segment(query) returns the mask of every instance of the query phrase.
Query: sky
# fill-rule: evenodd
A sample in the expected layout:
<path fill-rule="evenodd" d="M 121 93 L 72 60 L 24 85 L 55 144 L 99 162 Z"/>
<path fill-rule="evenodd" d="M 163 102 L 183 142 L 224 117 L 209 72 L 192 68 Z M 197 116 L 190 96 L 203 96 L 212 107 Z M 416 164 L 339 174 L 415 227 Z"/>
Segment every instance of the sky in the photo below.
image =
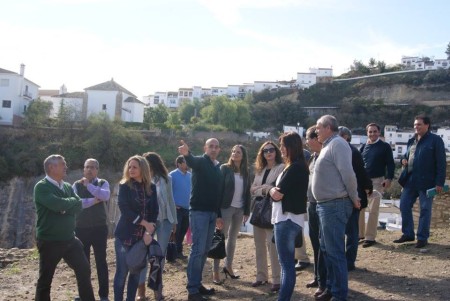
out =
<path fill-rule="evenodd" d="M 20 73 L 20 64 L 25 64 L 25 77 L 39 85 L 43 89 L 58 89 L 63 83 L 70 92 L 82 91 L 86 88 L 112 79 L 141 99 L 146 95 L 196 86 L 207 88 L 265 81 L 291 80 L 296 78 L 297 72 L 309 72 L 309 68 L 333 68 L 333 75 L 347 72 L 354 59 L 367 63 L 371 57 L 389 64 L 398 64 L 403 56 L 426 56 L 437 59 L 446 58 L 445 51 L 450 40 L 449 0 L 434 0 L 427 2 L 416 0 L 169 0 L 16 0 L 2 2 L 0 9 L 0 68 Z"/>

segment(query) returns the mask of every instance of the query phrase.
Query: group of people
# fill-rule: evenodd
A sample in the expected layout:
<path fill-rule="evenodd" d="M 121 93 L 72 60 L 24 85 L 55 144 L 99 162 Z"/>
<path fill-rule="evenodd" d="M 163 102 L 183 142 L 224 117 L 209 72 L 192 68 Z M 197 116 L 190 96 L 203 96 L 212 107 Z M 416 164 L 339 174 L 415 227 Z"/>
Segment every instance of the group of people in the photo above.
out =
<path fill-rule="evenodd" d="M 339 126 L 335 116 L 323 115 L 306 133 L 306 150 L 297 132 L 282 133 L 277 142 L 265 141 L 258 150 L 254 166 L 254 178 L 252 179 L 246 146 L 233 145 L 228 161 L 221 165 L 217 160 L 221 147 L 216 137 L 206 140 L 203 156 L 194 156 L 185 142 L 181 141 L 175 163 L 177 168 L 169 173 L 161 157 L 152 152 L 130 157 L 124 165 L 123 175 L 119 185 L 118 204 L 121 214 L 115 230 L 116 272 L 114 278 L 114 300 L 123 300 L 126 285 L 126 300 L 145 300 L 147 266 L 138 273 L 129 273 L 126 256 L 134 244 L 141 240 L 149 246 L 155 237 L 164 255 L 171 237 L 175 240 L 179 259 L 188 257 L 183 253 L 183 239 L 189 227 L 192 234 L 192 243 L 187 266 L 187 287 L 189 301 L 203 301 L 217 292 L 202 285 L 202 275 L 215 229 L 222 230 L 226 238 L 226 255 L 222 267 L 218 259 L 213 260 L 212 283 L 222 285 L 221 272 L 226 278 L 239 279 L 233 268 L 233 262 L 237 238 L 241 225 L 247 222 L 255 204 L 269 196 L 272 202 L 272 229 L 253 227 L 256 261 L 256 279 L 251 285 L 256 287 L 272 283 L 271 291 L 278 292 L 278 300 L 291 300 L 296 281 L 296 260 L 300 261 L 295 241 L 302 236 L 306 221 L 314 254 L 314 278 L 306 287 L 318 287 L 314 294 L 315 300 L 346 300 L 348 292 L 348 271 L 355 269 L 358 245 L 369 248 L 375 244 L 380 199 L 384 189 L 389 187 L 394 177 L 395 166 L 390 146 L 380 139 L 380 127 L 374 123 L 367 124 L 368 141 L 358 150 L 351 145 L 351 130 Z M 67 168 L 65 160 L 61 155 L 50 155 L 44 162 L 46 177 L 36 184 L 34 194 L 37 213 L 37 245 L 39 252 L 39 277 L 36 289 L 36 300 L 50 300 L 50 288 L 56 266 L 62 258 L 74 269 L 78 285 L 79 299 L 85 301 L 95 300 L 90 278 L 90 250 L 92 245 L 96 262 L 100 301 L 108 300 L 108 270 L 106 260 L 107 224 L 106 203 L 109 199 L 110 191 L 108 181 L 98 178 L 99 162 L 93 158 L 85 161 L 83 178 L 71 185 L 63 181 Z M 412 207 L 418 196 L 420 201 L 420 215 L 416 247 L 423 247 L 428 243 L 432 200 L 424 191 L 434 187 L 441 193 L 445 178 L 445 152 L 442 139 L 430 132 L 430 119 L 421 115 L 415 118 L 414 127 L 417 133 L 410 141 L 402 164 L 407 170 L 401 201 L 402 227 L 403 235 L 394 243 L 401 243 L 415 240 Z M 163 282 L 160 278 L 154 292 L 155 300 L 163 300 Z M 364 208 L 370 212 L 366 227 Z M 270 260 L 271 274 L 269 278 L 267 252 Z M 163 259 L 160 268 L 165 268 Z"/>

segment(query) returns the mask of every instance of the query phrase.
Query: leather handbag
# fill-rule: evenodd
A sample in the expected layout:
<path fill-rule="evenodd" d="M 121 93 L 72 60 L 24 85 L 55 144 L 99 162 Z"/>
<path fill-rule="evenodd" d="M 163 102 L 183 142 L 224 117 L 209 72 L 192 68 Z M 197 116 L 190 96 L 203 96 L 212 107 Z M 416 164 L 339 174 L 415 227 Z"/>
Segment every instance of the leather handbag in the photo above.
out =
<path fill-rule="evenodd" d="M 217 229 L 216 228 L 213 239 L 211 247 L 208 253 L 208 258 L 217 259 L 222 259 L 226 257 L 225 240 L 225 236 L 221 230 Z"/>
<path fill-rule="evenodd" d="M 142 239 L 138 241 L 133 245 L 131 247 L 126 254 L 126 263 L 131 274 L 138 274 L 147 264 L 148 245 L 147 247 Z"/>
<path fill-rule="evenodd" d="M 261 199 L 262 200 L 256 201 L 255 202 L 254 207 L 251 215 L 250 222 L 253 226 L 256 226 L 262 228 L 268 229 L 272 229 L 273 227 L 272 222 L 271 224 L 272 212 L 272 201 L 270 197 L 271 196 L 266 196 Z"/>
<path fill-rule="evenodd" d="M 169 242 L 167 247 L 166 256 L 166 260 L 169 262 L 175 262 L 177 257 L 177 249 L 175 241 L 175 235 L 173 232 L 170 237 Z"/>

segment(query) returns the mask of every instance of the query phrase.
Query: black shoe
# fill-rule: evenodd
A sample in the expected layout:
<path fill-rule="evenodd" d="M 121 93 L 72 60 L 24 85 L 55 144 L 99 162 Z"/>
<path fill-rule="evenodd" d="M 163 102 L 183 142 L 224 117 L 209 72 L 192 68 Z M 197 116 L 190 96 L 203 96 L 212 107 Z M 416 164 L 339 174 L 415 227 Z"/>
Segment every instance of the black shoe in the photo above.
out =
<path fill-rule="evenodd" d="M 280 289 L 280 284 L 273 284 L 271 287 L 271 292 L 278 292 Z"/>
<path fill-rule="evenodd" d="M 214 295 L 215 293 L 215 289 L 213 288 L 208 289 L 202 285 L 199 288 L 199 293 L 202 295 Z"/>
<path fill-rule="evenodd" d="M 362 245 L 363 248 L 365 248 L 373 246 L 375 243 L 376 245 L 376 241 L 374 240 L 365 240 L 363 244 Z"/>
<path fill-rule="evenodd" d="M 180 254 L 177 255 L 177 258 L 180 259 L 187 259 L 188 257 L 187 256 L 180 253 Z"/>
<path fill-rule="evenodd" d="M 225 267 L 223 267 L 223 273 L 224 273 L 226 278 L 228 278 L 229 275 L 231 278 L 232 279 L 238 279 L 241 277 L 238 275 L 231 274 L 229 270 Z"/>
<path fill-rule="evenodd" d="M 350 271 L 354 271 L 356 268 L 354 264 L 352 265 L 347 265 L 347 269 L 350 273 Z"/>
<path fill-rule="evenodd" d="M 208 299 L 204 297 L 199 293 L 195 293 L 197 294 L 189 294 L 188 297 L 188 301 L 207 301 Z"/>
<path fill-rule="evenodd" d="M 393 241 L 393 243 L 402 243 L 412 241 L 416 240 L 413 238 L 409 238 L 403 235 L 398 239 Z"/>
<path fill-rule="evenodd" d="M 304 270 L 305 269 L 309 267 L 310 265 L 310 263 L 308 262 L 298 262 L 295 266 L 295 270 L 298 271 Z"/>
<path fill-rule="evenodd" d="M 309 288 L 314 288 L 319 286 L 318 283 L 318 281 L 316 280 L 314 280 L 306 284 L 306 287 Z"/>
<path fill-rule="evenodd" d="M 423 248 L 428 244 L 427 240 L 418 240 L 416 244 L 415 248 Z"/>
<path fill-rule="evenodd" d="M 322 301 L 328 301 L 332 299 L 333 297 L 331 293 L 328 289 L 325 289 L 322 294 L 319 294 L 321 295 L 315 297 L 315 300 Z"/>

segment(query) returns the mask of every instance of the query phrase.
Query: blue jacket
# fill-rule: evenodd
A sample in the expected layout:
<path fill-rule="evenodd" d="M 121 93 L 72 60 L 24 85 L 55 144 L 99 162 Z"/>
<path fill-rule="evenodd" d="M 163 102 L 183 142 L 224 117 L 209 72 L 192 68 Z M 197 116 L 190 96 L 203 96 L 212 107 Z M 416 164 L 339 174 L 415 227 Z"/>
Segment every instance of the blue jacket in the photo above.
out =
<path fill-rule="evenodd" d="M 121 212 L 121 215 L 115 230 L 115 237 L 119 239 L 125 244 L 132 245 L 142 238 L 145 228 L 139 224 L 144 219 L 149 222 L 157 223 L 156 222 L 159 210 L 157 199 L 156 186 L 151 183 L 151 195 L 146 194 L 145 199 L 145 212 L 144 217 L 141 213 L 144 209 L 141 205 L 137 191 L 126 183 L 119 185 L 118 201 L 118 205 Z M 134 187 L 135 183 L 133 180 L 132 184 Z"/>
<path fill-rule="evenodd" d="M 446 170 L 446 156 L 444 144 L 442 138 L 430 132 L 428 132 L 418 141 L 415 152 L 413 164 L 413 170 L 410 176 L 413 186 L 418 190 L 426 190 L 438 186 L 443 186 L 445 182 Z M 409 159 L 410 148 L 416 138 L 414 137 L 408 140 L 407 150 L 404 156 L 405 159 Z"/>

